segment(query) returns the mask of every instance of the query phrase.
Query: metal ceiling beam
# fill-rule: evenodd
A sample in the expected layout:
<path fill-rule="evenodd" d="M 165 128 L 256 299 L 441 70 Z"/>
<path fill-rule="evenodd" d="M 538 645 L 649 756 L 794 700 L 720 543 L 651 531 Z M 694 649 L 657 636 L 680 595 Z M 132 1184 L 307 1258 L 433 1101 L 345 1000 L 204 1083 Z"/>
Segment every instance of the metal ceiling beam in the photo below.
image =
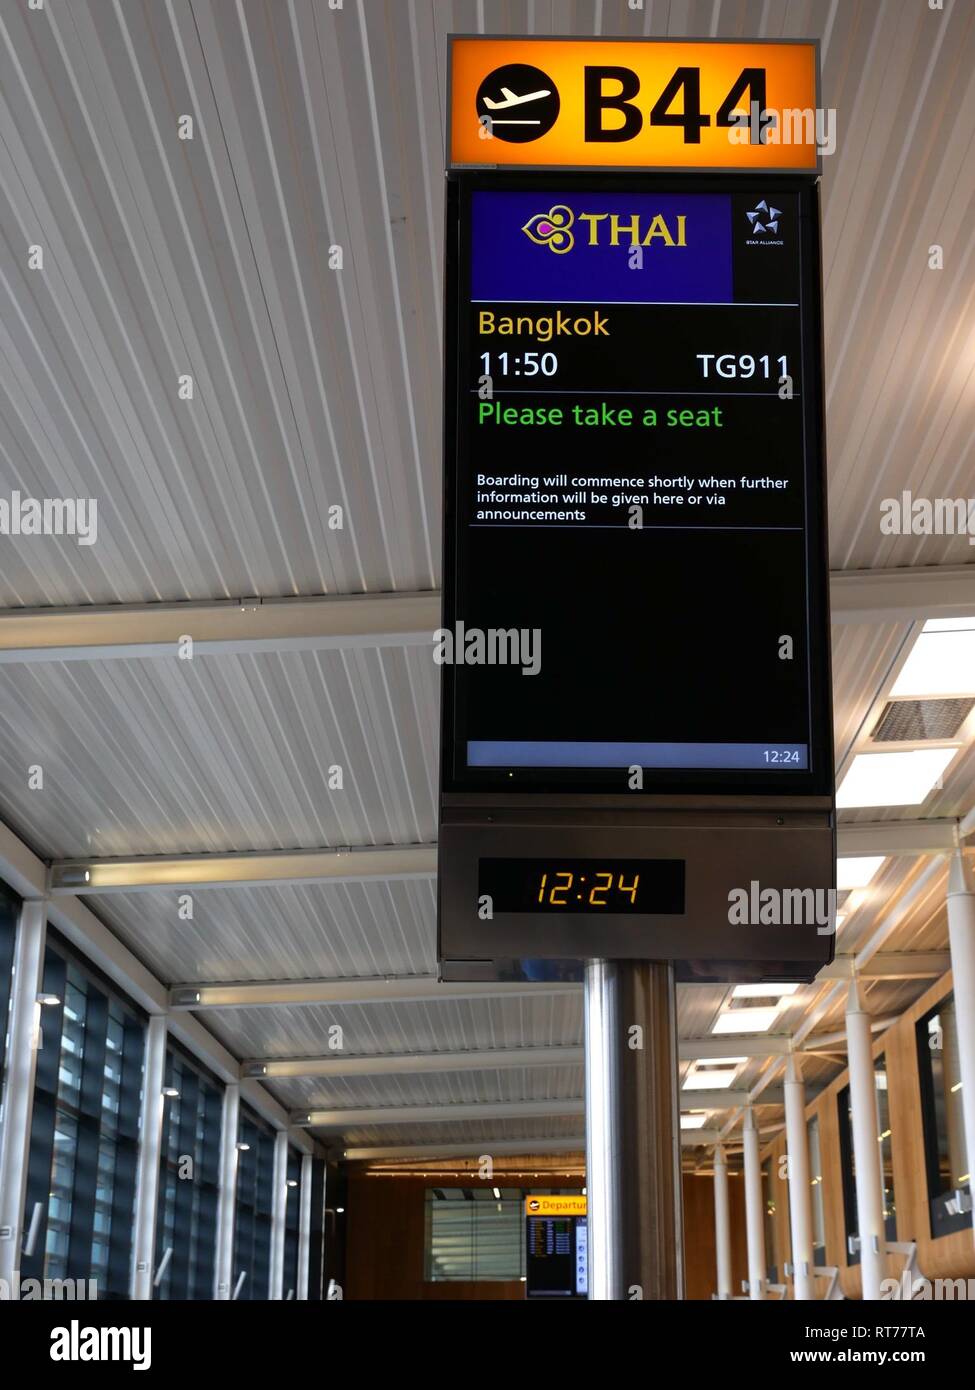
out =
<path fill-rule="evenodd" d="M 385 1146 L 353 1147 L 342 1150 L 342 1157 L 349 1161 L 442 1159 L 479 1156 L 487 1151 L 493 1158 L 502 1155 L 524 1155 L 528 1157 L 550 1153 L 578 1154 L 584 1163 L 585 1134 L 554 1138 L 536 1138 L 525 1140 L 487 1140 L 463 1143 L 452 1142 Z M 696 1130 L 681 1132 L 681 1142 L 684 1147 L 717 1143 L 716 1130 Z M 505 1175 L 498 1174 L 500 1185 L 504 1186 Z M 540 1177 L 550 1176 L 550 1171 L 545 1171 Z M 474 1180 L 477 1175 L 472 1172 L 471 1176 Z"/>
<path fill-rule="evenodd" d="M 0 614 L 0 663 L 174 657 L 187 636 L 193 639 L 193 656 L 432 644 L 432 634 L 440 625 L 440 593 L 430 592 L 230 600 L 7 610 Z"/>
<path fill-rule="evenodd" d="M 437 870 L 437 844 L 369 846 L 222 854 L 149 856 L 111 859 L 76 859 L 56 861 L 51 866 L 50 893 L 84 895 L 159 889 L 199 889 L 234 886 L 263 886 L 287 883 L 341 883 L 375 879 L 385 881 L 435 878 Z M 959 823 L 943 819 L 934 821 L 884 822 L 842 826 L 838 830 L 838 854 L 842 857 L 869 855 L 910 856 L 952 851 Z"/>
<path fill-rule="evenodd" d="M 731 1109 L 749 1103 L 749 1093 L 747 1089 L 730 1087 L 702 1090 L 695 1090 L 682 1087 L 679 1092 L 679 1106 L 681 1111 L 704 1110 L 710 1111 Z M 762 1099 L 761 1104 L 774 1105 L 784 1104 L 784 1095 L 778 1087 L 771 1096 L 767 1095 Z"/>
<path fill-rule="evenodd" d="M 459 1103 L 353 1108 L 300 1110 L 292 1113 L 291 1122 L 294 1126 L 342 1130 L 348 1127 L 393 1124 L 449 1123 L 455 1121 L 472 1121 L 579 1116 L 584 1115 L 584 1099 L 580 1097 L 559 1100 L 545 1099 L 538 1100 Z"/>
<path fill-rule="evenodd" d="M 241 1076 L 267 1079 L 297 1077 L 339 1077 L 408 1075 L 463 1071 L 505 1069 L 525 1067 L 583 1065 L 584 1053 L 582 1045 L 566 1046 L 526 1046 L 453 1052 L 433 1052 L 390 1054 L 345 1057 L 334 1053 L 327 1056 L 286 1059 L 267 1058 L 247 1060 L 241 1063 Z"/>
<path fill-rule="evenodd" d="M 873 956 L 857 973 L 864 979 L 923 979 L 941 977 L 950 967 L 950 955 L 948 951 L 908 952 L 881 952 Z M 818 982 L 833 979 L 851 980 L 853 976 L 856 956 L 851 954 L 836 955 L 833 962 L 821 969 L 817 977 Z"/>
<path fill-rule="evenodd" d="M 790 1050 L 790 1036 L 781 1034 L 736 1038 L 707 1036 L 678 1039 L 678 1057 L 680 1061 L 707 1060 L 719 1060 L 737 1056 L 754 1057 L 785 1056 Z"/>
<path fill-rule="evenodd" d="M 160 887 L 198 889 L 236 885 L 259 886 L 285 882 L 292 883 L 326 882 L 341 883 L 368 880 L 393 881 L 435 877 L 437 865 L 436 845 L 338 847 L 333 849 L 226 854 L 151 856 L 129 859 L 73 860 L 55 862 L 51 867 L 50 890 L 52 895 L 71 894 L 76 896 L 146 890 Z"/>
<path fill-rule="evenodd" d="M 851 623 L 899 622 L 940 617 L 968 616 L 975 613 L 975 565 L 914 567 L 897 569 L 835 572 L 830 575 L 830 597 L 831 619 L 834 624 Z"/>
<path fill-rule="evenodd" d="M 940 819 L 876 822 L 840 825 L 837 832 L 837 857 L 879 856 L 915 856 L 941 852 L 950 853 L 955 847 L 958 823 L 955 819 Z"/>
<path fill-rule="evenodd" d="M 702 1128 L 689 1130 L 685 1129 L 680 1132 L 681 1147 L 692 1147 L 700 1145 L 712 1145 L 719 1142 L 720 1131 L 713 1128 Z"/>
<path fill-rule="evenodd" d="M 847 1043 L 847 1035 L 845 1029 L 823 1034 L 812 1034 L 807 1037 L 800 1051 L 805 1052 L 814 1052 L 826 1049 L 833 1050 L 846 1051 Z M 871 1032 L 876 1033 L 883 1032 L 897 1022 L 899 1015 L 894 1015 L 872 1019 L 870 1025 Z M 763 1100 L 762 1103 L 769 1103 Z"/>
<path fill-rule="evenodd" d="M 427 644 L 441 622 L 441 596 L 438 590 L 416 592 L 303 597 L 262 598 L 8 610 L 0 615 L 0 663 L 140 658 L 173 656 L 183 638 L 192 636 L 195 655 Z M 972 566 L 932 566 L 900 569 L 837 572 L 831 575 L 831 615 L 834 623 L 900 621 L 975 613 L 975 574 Z"/>
<path fill-rule="evenodd" d="M 504 982 L 439 983 L 433 975 L 397 978 L 321 979 L 317 980 L 190 984 L 176 985 L 170 992 L 170 1006 L 174 1011 L 188 1010 L 285 1005 L 403 1003 L 480 998 L 530 996 L 541 997 L 580 992 L 581 986 L 567 982 L 542 983 Z"/>
<path fill-rule="evenodd" d="M 564 1137 L 511 1140 L 495 1140 L 460 1143 L 452 1142 L 349 1148 L 342 1151 L 342 1157 L 348 1161 L 431 1159 L 473 1156 L 480 1157 L 487 1148 L 493 1158 L 501 1155 L 530 1156 L 552 1153 L 579 1153 L 584 1165 L 585 1134 Z M 503 1171 L 496 1176 L 500 1186 L 506 1185 Z M 494 1182 L 493 1178 L 484 1181 L 486 1186 Z M 472 1180 L 477 1179 L 477 1172 L 471 1172 Z M 548 1177 L 550 1170 L 539 1176 Z"/>

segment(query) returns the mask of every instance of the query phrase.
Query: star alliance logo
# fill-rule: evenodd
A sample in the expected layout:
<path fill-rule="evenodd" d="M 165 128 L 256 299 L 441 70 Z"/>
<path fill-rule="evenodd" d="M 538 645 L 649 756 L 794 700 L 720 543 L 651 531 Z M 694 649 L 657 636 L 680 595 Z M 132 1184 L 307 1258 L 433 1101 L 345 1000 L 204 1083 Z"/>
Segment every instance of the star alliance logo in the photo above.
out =
<path fill-rule="evenodd" d="M 765 234 L 772 233 L 778 233 L 781 210 L 771 206 L 763 199 L 757 205 L 755 210 L 745 212 L 753 232 Z"/>
<path fill-rule="evenodd" d="M 566 205 L 555 205 L 546 213 L 537 214 L 530 218 L 522 229 L 529 238 L 538 245 L 546 246 L 556 254 L 563 254 L 572 249 L 575 240 L 573 232 L 569 229 L 574 221 L 574 214 Z"/>

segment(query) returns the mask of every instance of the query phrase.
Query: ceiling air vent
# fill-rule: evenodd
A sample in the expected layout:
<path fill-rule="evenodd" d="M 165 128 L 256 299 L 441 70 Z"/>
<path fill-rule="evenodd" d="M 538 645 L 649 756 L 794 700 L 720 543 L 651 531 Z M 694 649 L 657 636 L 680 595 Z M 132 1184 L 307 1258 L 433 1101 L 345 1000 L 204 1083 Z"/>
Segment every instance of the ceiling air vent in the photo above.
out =
<path fill-rule="evenodd" d="M 975 704 L 974 698 L 946 698 L 888 702 L 872 734 L 873 742 L 913 742 L 929 740 L 947 740 L 955 737 Z"/>

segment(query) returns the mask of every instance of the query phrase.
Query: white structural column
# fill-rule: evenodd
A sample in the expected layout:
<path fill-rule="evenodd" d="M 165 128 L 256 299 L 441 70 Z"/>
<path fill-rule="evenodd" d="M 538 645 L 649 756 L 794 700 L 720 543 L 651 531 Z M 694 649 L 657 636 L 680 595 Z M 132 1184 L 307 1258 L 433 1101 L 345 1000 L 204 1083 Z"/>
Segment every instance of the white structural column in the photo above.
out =
<path fill-rule="evenodd" d="M 715 1147 L 714 1160 L 714 1190 L 717 1296 L 719 1300 L 728 1300 L 732 1298 L 731 1275 L 731 1254 L 730 1211 L 727 1162 L 723 1147 L 719 1144 Z"/>
<path fill-rule="evenodd" d="M 165 1015 L 152 1015 L 148 1021 L 144 1063 L 135 1213 L 132 1288 L 132 1298 L 136 1300 L 151 1300 L 153 1287 L 157 1206 L 159 1185 L 161 1141 L 165 1102 L 163 1094 L 167 1040 L 167 1021 Z"/>
<path fill-rule="evenodd" d="M 276 1132 L 273 1163 L 273 1179 L 269 1299 L 278 1302 L 284 1298 L 283 1286 L 287 1191 L 288 1135 L 286 1130 Z"/>
<path fill-rule="evenodd" d="M 584 1010 L 587 1218 L 590 1300 L 613 1301 L 622 1297 L 622 1252 L 621 1248 L 619 1071 L 617 1053 L 619 1034 L 618 1000 L 619 992 L 617 963 L 593 958 L 585 963 Z"/>
<path fill-rule="evenodd" d="M 875 1074 L 872 1051 L 871 1019 L 862 1006 L 857 981 L 853 979 L 848 994 L 846 1017 L 852 1134 L 857 1202 L 862 1298 L 866 1301 L 880 1300 L 885 1260 L 885 1236 L 883 1212 L 883 1191 Z"/>
<path fill-rule="evenodd" d="M 970 1190 L 975 1193 L 975 879 L 959 848 L 953 856 L 949 873 L 947 905 L 963 1115 Z"/>
<path fill-rule="evenodd" d="M 767 1268 L 766 1264 L 764 1219 L 759 1134 L 753 1109 L 749 1107 L 745 1114 L 743 1130 L 743 1148 L 748 1270 L 748 1291 L 750 1300 L 763 1300 L 766 1295 Z"/>
<path fill-rule="evenodd" d="M 296 1300 L 308 1300 L 308 1293 L 310 1242 L 311 1193 L 313 1172 L 311 1154 L 303 1154 L 301 1164 L 299 1212 L 298 1257 Z"/>
<path fill-rule="evenodd" d="M 232 1298 L 233 1259 L 238 1152 L 237 1148 L 238 1134 L 240 1090 L 238 1083 L 230 1083 L 225 1087 L 222 1119 L 216 1262 L 214 1281 L 214 1296 L 216 1300 L 228 1300 Z"/>
<path fill-rule="evenodd" d="M 794 1287 L 794 1296 L 797 1301 L 809 1301 L 815 1299 L 811 1196 L 805 1106 L 805 1090 L 797 1058 L 791 1054 L 787 1059 L 784 1089 L 787 1139 L 790 1222 Z"/>
<path fill-rule="evenodd" d="M 18 922 L 13 971 L 0 1144 L 0 1277 L 13 1295 L 17 1296 L 25 1201 L 41 1005 L 37 1001 L 42 986 L 48 904 L 40 899 L 23 902 Z"/>

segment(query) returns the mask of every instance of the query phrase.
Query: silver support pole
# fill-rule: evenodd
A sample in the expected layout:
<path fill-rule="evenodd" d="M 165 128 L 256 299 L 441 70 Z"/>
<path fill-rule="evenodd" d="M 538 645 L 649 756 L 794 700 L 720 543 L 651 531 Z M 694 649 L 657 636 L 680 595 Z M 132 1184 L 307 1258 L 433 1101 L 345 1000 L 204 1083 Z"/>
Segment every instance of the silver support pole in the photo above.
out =
<path fill-rule="evenodd" d="M 960 848 L 955 851 L 950 864 L 947 900 L 947 909 L 961 1088 L 963 1119 L 970 1190 L 975 1194 L 975 880 Z"/>
<path fill-rule="evenodd" d="M 883 1192 L 876 1085 L 872 1048 L 871 1019 L 862 1006 L 855 978 L 849 988 L 846 1012 L 846 1020 L 852 1135 L 855 1169 L 862 1296 L 863 1301 L 880 1301 L 885 1262 L 885 1234 L 883 1212 Z"/>
<path fill-rule="evenodd" d="M 27 1181 L 33 1102 L 41 1007 L 37 1000 L 42 986 L 46 936 L 47 902 L 42 900 L 24 900 L 17 927 L 9 1017 L 9 1027 L 0 1142 L 0 1276 L 13 1297 L 19 1297 L 19 1275 Z M 8 1020 L 0 1020 L 0 1027 L 6 1027 Z"/>
<path fill-rule="evenodd" d="M 815 1297 L 811 1196 L 805 1105 L 805 1089 L 795 1054 L 787 1058 L 784 1090 L 787 1140 L 789 1201 L 794 1289 L 794 1298 L 798 1301 L 812 1301 Z"/>
<path fill-rule="evenodd" d="M 300 1180 L 298 1249 L 296 1300 L 307 1300 L 309 1279 L 312 1172 L 312 1155 L 302 1154 Z"/>
<path fill-rule="evenodd" d="M 230 1083 L 225 1086 L 222 1119 L 216 1255 L 214 1285 L 214 1299 L 230 1301 L 232 1296 L 233 1259 L 238 1152 L 237 1147 L 238 1138 L 240 1083 Z"/>
<path fill-rule="evenodd" d="M 745 1113 L 743 1132 L 743 1147 L 748 1267 L 748 1292 L 750 1300 L 764 1300 L 766 1296 L 767 1266 L 766 1262 L 762 1180 L 760 1154 L 760 1138 L 753 1109 L 749 1107 Z"/>
<path fill-rule="evenodd" d="M 154 1015 L 149 1018 L 145 1046 L 134 1225 L 134 1240 L 131 1294 L 132 1300 L 152 1300 L 161 1143 L 165 1101 L 163 1094 L 167 1040 L 167 1020 L 165 1015 Z"/>
<path fill-rule="evenodd" d="M 287 1193 L 288 1135 L 286 1129 L 276 1132 L 273 1161 L 273 1179 L 269 1300 L 274 1301 L 283 1300 L 284 1257 Z"/>
<path fill-rule="evenodd" d="M 731 1274 L 731 1252 L 730 1209 L 727 1162 L 723 1147 L 720 1143 L 714 1150 L 714 1193 L 717 1297 L 720 1301 L 732 1299 Z"/>
<path fill-rule="evenodd" d="M 620 1135 L 618 1055 L 618 984 L 616 963 L 590 959 L 585 966 L 584 1001 L 585 1011 L 586 1170 L 589 1259 L 589 1298 L 595 1300 L 617 1300 L 623 1296 L 621 1274 Z"/>

